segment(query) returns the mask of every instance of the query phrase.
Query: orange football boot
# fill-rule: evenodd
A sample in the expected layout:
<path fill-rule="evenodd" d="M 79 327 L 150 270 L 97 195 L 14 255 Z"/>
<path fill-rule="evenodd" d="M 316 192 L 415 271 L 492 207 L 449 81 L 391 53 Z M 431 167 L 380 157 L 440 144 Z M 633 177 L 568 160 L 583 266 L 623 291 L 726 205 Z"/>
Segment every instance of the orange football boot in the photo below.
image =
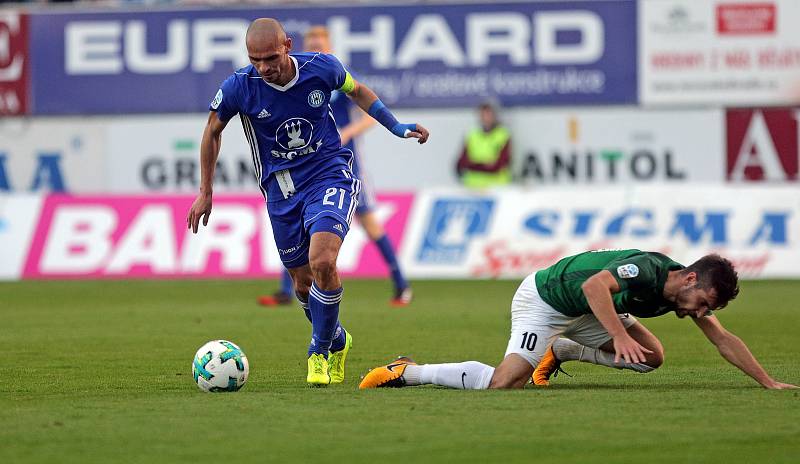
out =
<path fill-rule="evenodd" d="M 403 373 L 408 365 L 417 365 L 412 359 L 407 357 L 398 357 L 396 360 L 386 365 L 375 368 L 369 371 L 363 378 L 358 389 L 363 389 L 389 387 L 402 387 L 406 385 L 406 381 L 403 377 Z"/>

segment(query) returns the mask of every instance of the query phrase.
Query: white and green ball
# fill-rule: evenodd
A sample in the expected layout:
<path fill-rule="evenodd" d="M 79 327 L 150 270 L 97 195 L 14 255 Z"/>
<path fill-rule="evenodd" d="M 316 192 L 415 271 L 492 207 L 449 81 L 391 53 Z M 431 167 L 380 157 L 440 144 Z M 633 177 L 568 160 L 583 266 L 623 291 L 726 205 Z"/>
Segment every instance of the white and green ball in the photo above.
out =
<path fill-rule="evenodd" d="M 196 353 L 192 366 L 193 377 L 198 387 L 205 392 L 231 392 L 238 391 L 245 383 L 249 374 L 249 364 L 246 356 L 239 346 L 229 341 L 223 340 L 214 340 L 203 345 Z"/>

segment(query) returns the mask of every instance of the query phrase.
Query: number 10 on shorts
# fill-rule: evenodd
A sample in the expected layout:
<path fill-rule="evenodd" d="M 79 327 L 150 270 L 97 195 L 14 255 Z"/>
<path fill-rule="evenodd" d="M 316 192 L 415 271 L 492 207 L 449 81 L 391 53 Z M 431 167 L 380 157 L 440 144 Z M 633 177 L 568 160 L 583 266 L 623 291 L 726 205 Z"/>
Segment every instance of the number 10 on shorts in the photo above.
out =
<path fill-rule="evenodd" d="M 533 352 L 535 348 L 538 337 L 535 333 L 524 332 L 522 335 L 522 340 L 520 348 Z"/>
<path fill-rule="evenodd" d="M 337 204 L 329 199 L 339 193 L 338 209 L 342 209 L 346 192 L 344 189 L 340 188 L 330 187 L 326 191 L 325 195 L 323 199 L 323 205 L 329 205 L 333 206 Z"/>

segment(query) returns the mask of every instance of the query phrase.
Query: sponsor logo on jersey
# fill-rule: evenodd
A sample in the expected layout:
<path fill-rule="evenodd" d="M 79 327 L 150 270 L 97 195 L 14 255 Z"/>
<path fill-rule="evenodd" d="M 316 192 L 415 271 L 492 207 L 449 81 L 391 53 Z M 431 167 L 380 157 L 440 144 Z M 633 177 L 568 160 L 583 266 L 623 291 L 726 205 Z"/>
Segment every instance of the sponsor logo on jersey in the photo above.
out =
<path fill-rule="evenodd" d="M 223 97 L 223 93 L 221 89 L 220 88 L 211 103 L 211 108 L 216 110 L 218 108 L 222 101 Z"/>
<path fill-rule="evenodd" d="M 318 108 L 323 104 L 325 100 L 325 96 L 323 92 L 319 90 L 313 90 L 308 96 L 308 102 L 311 107 Z"/>
<path fill-rule="evenodd" d="M 301 156 L 316 152 L 322 145 L 322 139 L 313 144 L 311 142 L 313 135 L 313 125 L 307 120 L 303 118 L 295 117 L 286 120 L 278 126 L 276 131 L 275 140 L 277 144 L 286 151 L 278 150 L 270 150 L 273 157 L 291 160 Z"/>
<path fill-rule="evenodd" d="M 342 224 L 338 223 L 337 223 L 332 227 L 341 233 L 344 233 Z"/>
<path fill-rule="evenodd" d="M 639 273 L 639 268 L 634 264 L 625 264 L 617 268 L 617 272 L 620 278 L 626 279 L 638 277 Z"/>
<path fill-rule="evenodd" d="M 265 109 L 262 109 L 260 113 L 257 116 L 258 119 L 261 119 L 266 118 L 271 116 L 271 113 Z"/>

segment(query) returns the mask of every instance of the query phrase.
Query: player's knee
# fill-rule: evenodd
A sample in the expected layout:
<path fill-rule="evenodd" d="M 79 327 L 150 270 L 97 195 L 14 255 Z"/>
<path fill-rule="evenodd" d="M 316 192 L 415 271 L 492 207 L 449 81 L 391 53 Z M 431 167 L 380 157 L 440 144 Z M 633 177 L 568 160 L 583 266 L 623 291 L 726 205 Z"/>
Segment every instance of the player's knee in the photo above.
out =
<path fill-rule="evenodd" d="M 658 349 L 654 349 L 652 354 L 648 354 L 646 362 L 644 363 L 653 369 L 659 368 L 664 362 L 664 352 L 662 347 L 658 347 Z"/>
<path fill-rule="evenodd" d="M 311 269 L 316 279 L 320 277 L 325 278 L 332 276 L 336 273 L 336 253 L 321 252 L 312 257 L 310 261 Z"/>
<path fill-rule="evenodd" d="M 500 374 L 496 370 L 489 384 L 489 389 L 518 389 L 523 388 L 525 384 L 527 379 L 519 379 L 514 376 L 500 372 Z"/>
<path fill-rule="evenodd" d="M 294 281 L 294 290 L 297 297 L 302 301 L 308 301 L 308 297 L 310 292 L 310 285 L 304 282 Z"/>

